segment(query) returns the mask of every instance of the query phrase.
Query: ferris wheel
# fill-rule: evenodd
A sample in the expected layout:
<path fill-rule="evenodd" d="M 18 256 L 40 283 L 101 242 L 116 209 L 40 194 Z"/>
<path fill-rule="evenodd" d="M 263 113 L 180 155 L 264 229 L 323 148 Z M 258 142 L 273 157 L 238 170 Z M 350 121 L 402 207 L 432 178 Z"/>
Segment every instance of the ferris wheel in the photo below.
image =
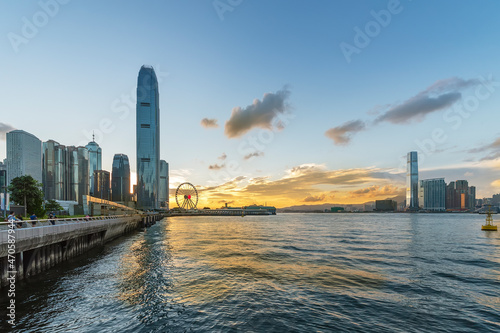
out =
<path fill-rule="evenodd" d="M 180 208 L 187 209 L 196 209 L 198 201 L 198 193 L 195 187 L 190 183 L 186 182 L 179 185 L 175 193 L 175 197 L 177 204 Z"/>

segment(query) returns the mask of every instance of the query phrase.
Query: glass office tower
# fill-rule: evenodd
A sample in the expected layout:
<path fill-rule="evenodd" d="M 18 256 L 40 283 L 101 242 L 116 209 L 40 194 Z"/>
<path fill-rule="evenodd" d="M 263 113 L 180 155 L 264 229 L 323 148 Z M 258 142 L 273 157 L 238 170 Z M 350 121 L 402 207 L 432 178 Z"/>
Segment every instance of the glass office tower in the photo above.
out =
<path fill-rule="evenodd" d="M 98 144 L 94 140 L 90 142 L 85 146 L 88 150 L 89 156 L 89 175 L 90 179 L 89 181 L 90 185 L 89 190 L 90 195 L 94 195 L 94 171 L 98 170 L 102 170 L 102 151 Z"/>
<path fill-rule="evenodd" d="M 22 130 L 14 130 L 6 133 L 7 159 L 6 157 L 7 172 L 7 184 L 10 184 L 13 179 L 20 176 L 30 175 L 37 181 L 41 183 L 42 181 L 42 142 L 34 135 Z"/>
<path fill-rule="evenodd" d="M 169 175 L 168 167 L 169 167 L 167 162 L 163 160 L 160 160 L 160 173 L 159 194 L 160 208 L 169 210 L 168 209 L 169 193 L 169 178 L 168 173 Z"/>
<path fill-rule="evenodd" d="M 108 171 L 102 170 L 95 170 L 94 173 L 93 177 L 94 181 L 94 197 L 106 200 L 110 200 L 110 174 Z"/>
<path fill-rule="evenodd" d="M 406 187 L 406 208 L 410 210 L 416 210 L 419 208 L 418 199 L 418 160 L 417 151 L 407 153 L 407 164 Z"/>
<path fill-rule="evenodd" d="M 43 143 L 43 154 L 42 163 L 43 169 L 42 173 L 44 194 L 46 200 L 54 199 L 55 200 L 73 201 L 82 202 L 82 195 L 89 195 L 89 154 L 86 147 L 78 147 L 61 145 L 52 140 Z"/>
<path fill-rule="evenodd" d="M 435 179 L 431 179 L 421 180 L 419 190 L 420 191 L 419 200 L 420 207 L 426 210 L 437 211 L 445 211 L 446 207 L 446 184 L 444 178 L 437 178 Z"/>
<path fill-rule="evenodd" d="M 117 202 L 125 202 L 130 201 L 130 168 L 128 156 L 124 154 L 115 154 L 113 159 L 112 170 L 112 179 L 111 183 L 112 195 L 112 201 Z"/>
<path fill-rule="evenodd" d="M 160 147 L 160 123 L 158 83 L 154 69 L 149 66 L 142 66 L 138 75 L 137 94 L 136 117 L 136 135 L 137 165 L 137 208 L 146 210 L 159 208 L 159 177 L 160 161 L 159 157 Z"/>

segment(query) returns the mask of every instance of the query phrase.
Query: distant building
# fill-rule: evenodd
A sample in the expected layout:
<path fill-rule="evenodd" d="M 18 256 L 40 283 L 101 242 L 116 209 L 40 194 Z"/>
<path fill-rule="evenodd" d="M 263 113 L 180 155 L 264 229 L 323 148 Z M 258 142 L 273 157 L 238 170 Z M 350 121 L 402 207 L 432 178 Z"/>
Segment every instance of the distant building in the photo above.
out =
<path fill-rule="evenodd" d="M 159 208 L 160 152 L 160 117 L 159 102 L 158 81 L 154 69 L 149 66 L 142 66 L 138 75 L 137 90 L 136 121 L 137 179 L 137 209 L 155 209 Z"/>
<path fill-rule="evenodd" d="M 428 179 L 420 181 L 419 192 L 419 203 L 421 208 L 426 210 L 437 211 L 444 211 L 446 208 L 446 184 L 444 178 L 438 178 L 434 179 Z"/>
<path fill-rule="evenodd" d="M 93 141 L 89 142 L 85 147 L 87 148 L 89 156 L 89 173 L 90 177 L 89 181 L 90 185 L 89 190 L 90 195 L 94 195 L 94 181 L 93 177 L 94 175 L 94 171 L 98 170 L 102 170 L 102 151 L 98 144 L 94 141 L 93 137 Z"/>
<path fill-rule="evenodd" d="M 159 192 L 159 196 L 160 208 L 168 210 L 169 208 L 169 166 L 167 162 L 163 160 L 160 160 L 160 173 Z"/>
<path fill-rule="evenodd" d="M 335 213 L 339 212 L 343 212 L 344 211 L 344 207 L 331 207 L 331 210 L 330 211 Z"/>
<path fill-rule="evenodd" d="M 82 197 L 89 194 L 90 181 L 89 168 L 89 158 L 88 149 L 84 147 L 67 146 L 61 145 L 57 141 L 50 140 L 43 143 L 42 174 L 44 195 L 46 200 L 75 201 L 82 203 Z"/>
<path fill-rule="evenodd" d="M 37 181 L 41 183 L 42 181 L 42 142 L 34 135 L 22 130 L 14 130 L 6 134 L 7 158 L 6 157 L 7 177 L 7 184 L 10 184 L 13 179 L 20 176 L 30 175 Z"/>
<path fill-rule="evenodd" d="M 4 191 L 4 187 L 8 186 L 7 179 L 7 167 L 5 163 L 0 162 L 0 192 L 3 193 Z"/>
<path fill-rule="evenodd" d="M 416 151 L 407 153 L 407 163 L 406 186 L 406 204 L 407 209 L 412 210 L 416 210 L 419 208 L 418 197 L 418 156 Z"/>
<path fill-rule="evenodd" d="M 373 202 L 368 202 L 363 204 L 363 210 L 366 211 L 373 211 L 375 208 L 375 203 Z"/>
<path fill-rule="evenodd" d="M 468 190 L 468 208 L 471 209 L 475 209 L 476 205 L 476 187 L 474 186 L 470 186 Z"/>
<path fill-rule="evenodd" d="M 397 202 L 393 200 L 376 200 L 375 203 L 375 210 L 378 211 L 396 211 L 397 209 Z"/>
<path fill-rule="evenodd" d="M 112 170 L 112 178 L 111 182 L 112 196 L 112 201 L 117 202 L 125 202 L 130 201 L 131 197 L 130 192 L 130 166 L 128 156 L 124 154 L 115 154 L 113 159 Z"/>
<path fill-rule="evenodd" d="M 457 180 L 448 184 L 446 190 L 446 209 L 453 210 L 463 210 L 474 209 L 475 205 L 476 193 L 476 187 L 469 187 L 467 180 Z"/>
<path fill-rule="evenodd" d="M 94 197 L 106 200 L 110 200 L 110 194 L 111 189 L 110 184 L 110 174 L 108 171 L 102 170 L 97 170 L 95 171 L 94 172 Z"/>

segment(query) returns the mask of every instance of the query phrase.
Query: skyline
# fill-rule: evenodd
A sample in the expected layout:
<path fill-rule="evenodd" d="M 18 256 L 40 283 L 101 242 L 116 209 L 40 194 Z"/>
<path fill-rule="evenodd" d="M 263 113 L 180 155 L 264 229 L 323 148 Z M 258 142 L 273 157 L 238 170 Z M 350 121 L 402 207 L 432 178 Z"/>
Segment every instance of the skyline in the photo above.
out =
<path fill-rule="evenodd" d="M 500 100 L 497 83 L 499 46 L 493 44 L 500 24 L 493 18 L 500 4 L 486 1 L 481 7 L 471 4 L 399 2 L 387 1 L 346 3 L 338 2 L 316 6 L 299 2 L 242 2 L 231 11 L 217 11 L 212 3 L 152 1 L 149 7 L 113 2 L 102 4 L 91 1 L 86 3 L 70 2 L 59 6 L 58 10 L 28 43 L 20 44 L 17 53 L 8 37 L 11 32 L 22 36 L 23 17 L 30 19 L 43 8 L 36 2 L 2 4 L 1 45 L 5 51 L 0 55 L 2 70 L 9 80 L 1 80 L 1 118 L 0 159 L 5 158 L 5 133 L 10 129 L 22 129 L 45 141 L 52 139 L 64 145 L 86 145 L 96 131 L 96 141 L 103 150 L 102 169 L 110 171 L 114 154 L 127 154 L 135 174 L 135 88 L 138 68 L 145 64 L 154 65 L 158 77 L 161 108 L 161 158 L 169 162 L 171 191 L 184 180 L 195 184 L 200 191 L 200 205 L 222 206 L 224 201 L 240 205 L 267 202 L 276 206 L 319 203 L 360 203 L 405 194 L 406 152 L 419 151 L 420 179 L 445 178 L 447 182 L 465 178 L 478 189 L 477 198 L 487 197 L 500 192 L 499 161 L 499 134 L 494 121 Z M 127 21 L 147 15 L 154 24 L 144 21 L 128 28 Z M 357 52 L 345 57 L 345 44 L 357 47 Z M 377 26 L 370 22 L 379 22 L 379 33 L 365 29 Z M 257 16 L 261 25 L 248 27 Z M 68 127 L 63 122 L 79 119 Z M 81 13 L 92 14 L 92 20 Z"/>

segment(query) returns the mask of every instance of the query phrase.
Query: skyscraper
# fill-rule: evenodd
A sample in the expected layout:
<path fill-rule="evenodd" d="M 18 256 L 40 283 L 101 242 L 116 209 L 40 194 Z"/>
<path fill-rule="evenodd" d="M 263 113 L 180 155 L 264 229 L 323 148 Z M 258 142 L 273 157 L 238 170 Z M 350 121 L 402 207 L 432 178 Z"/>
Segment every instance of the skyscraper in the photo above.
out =
<path fill-rule="evenodd" d="M 444 211 L 446 208 L 445 200 L 446 202 L 446 184 L 444 178 L 439 178 L 435 179 L 420 180 L 419 195 L 419 201 L 420 207 L 426 210 L 437 211 Z"/>
<path fill-rule="evenodd" d="M 418 199 L 418 158 L 417 153 L 418 152 L 414 151 L 407 154 L 407 163 L 406 186 L 406 208 L 410 210 L 415 210 L 419 208 Z"/>
<path fill-rule="evenodd" d="M 160 208 L 169 210 L 168 209 L 169 193 L 169 173 L 168 169 L 169 167 L 167 162 L 163 160 L 160 160 L 160 173 L 159 194 Z"/>
<path fill-rule="evenodd" d="M 42 181 L 42 142 L 35 136 L 22 130 L 14 130 L 6 134 L 7 156 L 6 160 L 7 168 L 7 185 L 15 178 L 20 176 L 29 175 L 33 177 L 37 181 L 41 183 Z"/>
<path fill-rule="evenodd" d="M 43 143 L 43 170 L 42 174 L 43 182 L 43 187 L 46 200 L 54 199 L 57 200 L 82 201 L 82 195 L 89 195 L 89 183 L 90 179 L 89 170 L 89 154 L 86 147 L 78 147 L 61 145 L 52 140 Z"/>
<path fill-rule="evenodd" d="M 119 202 L 123 202 L 130 201 L 130 168 L 128 156 L 124 154 L 115 154 L 113 159 L 112 170 L 112 179 L 111 183 L 112 193 L 112 201 Z"/>
<path fill-rule="evenodd" d="M 138 75 L 137 92 L 136 119 L 137 180 L 137 207 L 140 209 L 155 209 L 159 208 L 159 179 L 160 159 L 159 155 L 160 151 L 160 122 L 158 83 L 154 69 L 149 66 L 142 66 Z"/>
<path fill-rule="evenodd" d="M 95 171 L 94 172 L 94 196 L 101 199 L 108 200 L 110 199 L 110 174 L 108 171 L 102 170 L 97 170 Z"/>
<path fill-rule="evenodd" d="M 89 191 L 90 195 L 94 195 L 94 171 L 102 169 L 102 151 L 98 144 L 94 140 L 94 136 L 92 141 L 85 146 L 88 150 L 89 158 L 89 175 L 90 179 L 89 180 L 90 186 Z"/>

